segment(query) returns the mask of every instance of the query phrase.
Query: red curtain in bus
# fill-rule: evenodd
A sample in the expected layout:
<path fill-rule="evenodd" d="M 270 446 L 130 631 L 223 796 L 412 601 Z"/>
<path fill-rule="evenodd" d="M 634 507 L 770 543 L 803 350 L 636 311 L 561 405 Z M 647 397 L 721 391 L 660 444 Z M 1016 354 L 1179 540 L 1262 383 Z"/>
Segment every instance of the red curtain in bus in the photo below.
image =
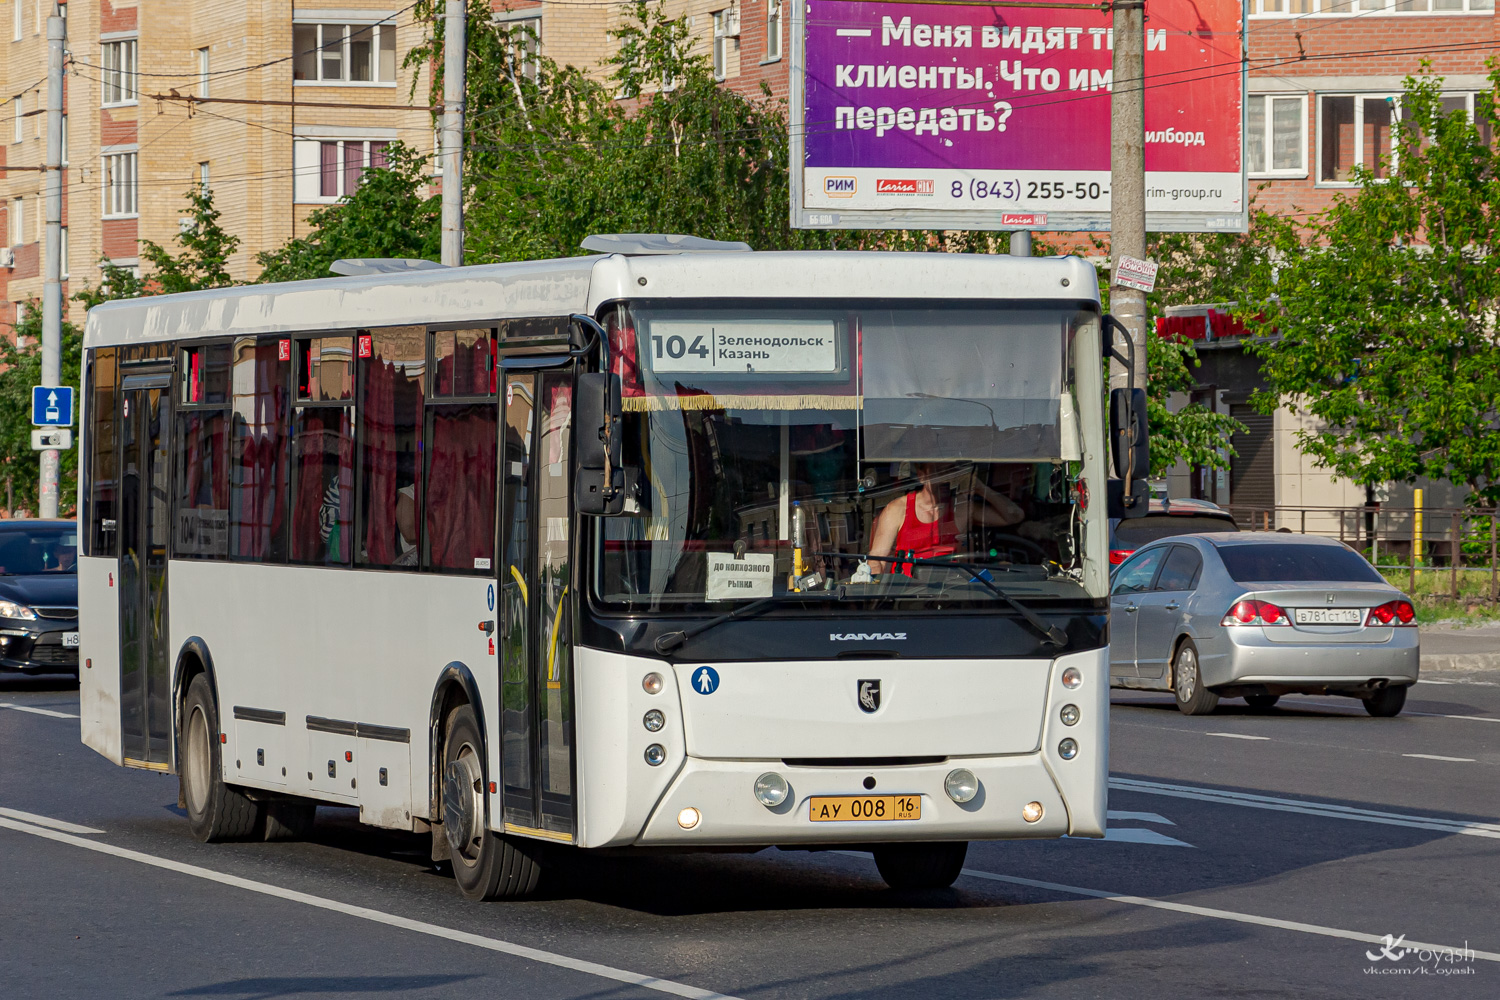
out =
<path fill-rule="evenodd" d="M 434 569 L 474 570 L 476 560 L 489 560 L 493 556 L 495 507 L 497 414 L 493 403 L 483 404 L 451 405 L 432 408 L 426 525 L 429 549 L 429 566 Z"/>
<path fill-rule="evenodd" d="M 294 562 L 348 565 L 350 559 L 353 525 L 353 439 L 349 407 L 300 407 L 294 415 L 293 452 L 297 481 L 293 507 L 291 557 Z"/>
<path fill-rule="evenodd" d="M 417 513 L 421 508 L 421 485 L 417 476 L 418 440 L 423 404 L 420 365 L 391 363 L 378 354 L 373 360 L 362 361 L 361 373 L 364 383 L 360 416 L 361 428 L 361 464 L 363 499 L 362 523 L 364 536 L 359 561 L 369 566 L 417 566 Z"/>
<path fill-rule="evenodd" d="M 248 366 L 247 378 L 236 377 L 235 386 L 248 385 L 248 393 L 237 388 L 233 397 L 234 442 L 231 487 L 231 556 L 257 561 L 279 561 L 285 558 L 285 511 L 288 465 L 285 449 L 286 419 L 288 398 L 286 364 L 278 359 L 278 344 L 275 340 L 259 343 L 246 339 L 235 344 L 235 369 Z"/>

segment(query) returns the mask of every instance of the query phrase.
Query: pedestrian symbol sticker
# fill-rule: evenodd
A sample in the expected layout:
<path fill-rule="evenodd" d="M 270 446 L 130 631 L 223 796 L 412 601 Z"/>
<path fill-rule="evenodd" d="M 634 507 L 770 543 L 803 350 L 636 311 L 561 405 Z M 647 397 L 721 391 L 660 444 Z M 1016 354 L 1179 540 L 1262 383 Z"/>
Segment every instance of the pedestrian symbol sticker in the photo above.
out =
<path fill-rule="evenodd" d="M 705 665 L 697 669 L 692 676 L 692 686 L 698 693 L 707 695 L 715 692 L 721 682 L 718 673 L 711 667 Z"/>

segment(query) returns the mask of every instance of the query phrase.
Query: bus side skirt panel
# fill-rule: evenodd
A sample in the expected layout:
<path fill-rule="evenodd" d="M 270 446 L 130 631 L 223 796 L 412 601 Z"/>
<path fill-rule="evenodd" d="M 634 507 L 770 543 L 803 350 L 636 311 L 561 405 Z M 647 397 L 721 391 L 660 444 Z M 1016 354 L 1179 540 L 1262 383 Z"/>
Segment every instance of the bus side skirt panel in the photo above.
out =
<path fill-rule="evenodd" d="M 118 597 L 114 577 L 119 569 L 116 557 L 83 557 L 78 560 L 79 614 L 89 623 L 81 631 L 80 668 L 80 716 L 82 742 L 116 764 L 123 764 L 121 731 Z"/>

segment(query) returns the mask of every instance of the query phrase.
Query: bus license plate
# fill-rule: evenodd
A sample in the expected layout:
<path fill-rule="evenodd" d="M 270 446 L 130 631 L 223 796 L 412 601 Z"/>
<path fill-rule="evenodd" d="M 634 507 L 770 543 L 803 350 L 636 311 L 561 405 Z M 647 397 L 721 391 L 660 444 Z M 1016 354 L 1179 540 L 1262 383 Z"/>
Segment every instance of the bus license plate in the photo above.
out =
<path fill-rule="evenodd" d="M 1361 610 L 1357 608 L 1316 608 L 1308 609 L 1295 609 L 1295 623 L 1300 625 L 1307 624 L 1344 624 L 1355 625 L 1360 624 L 1363 616 Z"/>
<path fill-rule="evenodd" d="M 919 820 L 921 816 L 920 795 L 869 795 L 865 796 L 814 796 L 809 799 L 809 819 L 814 822 L 849 821 L 863 822 L 876 821 L 908 821 Z"/>
<path fill-rule="evenodd" d="M 80 633 L 75 631 L 62 633 L 61 646 L 69 648 L 78 648 L 80 645 Z"/>

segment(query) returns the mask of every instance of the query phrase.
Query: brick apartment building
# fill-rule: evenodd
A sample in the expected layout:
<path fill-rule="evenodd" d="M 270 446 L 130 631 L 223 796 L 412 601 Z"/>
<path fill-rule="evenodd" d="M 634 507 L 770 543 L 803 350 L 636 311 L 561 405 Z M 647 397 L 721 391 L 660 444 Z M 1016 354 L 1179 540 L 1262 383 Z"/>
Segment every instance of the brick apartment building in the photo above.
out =
<path fill-rule="evenodd" d="M 99 282 L 101 257 L 123 266 L 137 266 L 141 239 L 170 247 L 190 188 L 210 185 L 224 226 L 243 241 L 229 268 L 237 279 L 254 277 L 256 254 L 305 233 L 308 213 L 352 190 L 364 168 L 383 162 L 385 144 L 397 139 L 430 151 L 435 136 L 429 112 L 407 106 L 427 99 L 426 76 L 410 98 L 411 72 L 401 67 L 407 52 L 425 36 L 425 27 L 413 21 L 407 0 L 354 0 L 356 7 L 294 7 L 290 0 L 184 0 L 168 3 L 133 0 L 74 0 L 58 7 L 67 17 L 63 226 L 65 294 Z M 0 166 L 39 166 L 45 163 L 47 20 L 53 0 L 4 0 L 0 5 L 0 73 L 11 102 L 0 128 Z M 9 250 L 0 263 L 0 327 L 10 327 L 25 304 L 42 294 L 43 176 L 34 170 L 1 173 L 0 217 Z M 155 97 L 173 92 L 230 101 L 196 106 Z"/>

